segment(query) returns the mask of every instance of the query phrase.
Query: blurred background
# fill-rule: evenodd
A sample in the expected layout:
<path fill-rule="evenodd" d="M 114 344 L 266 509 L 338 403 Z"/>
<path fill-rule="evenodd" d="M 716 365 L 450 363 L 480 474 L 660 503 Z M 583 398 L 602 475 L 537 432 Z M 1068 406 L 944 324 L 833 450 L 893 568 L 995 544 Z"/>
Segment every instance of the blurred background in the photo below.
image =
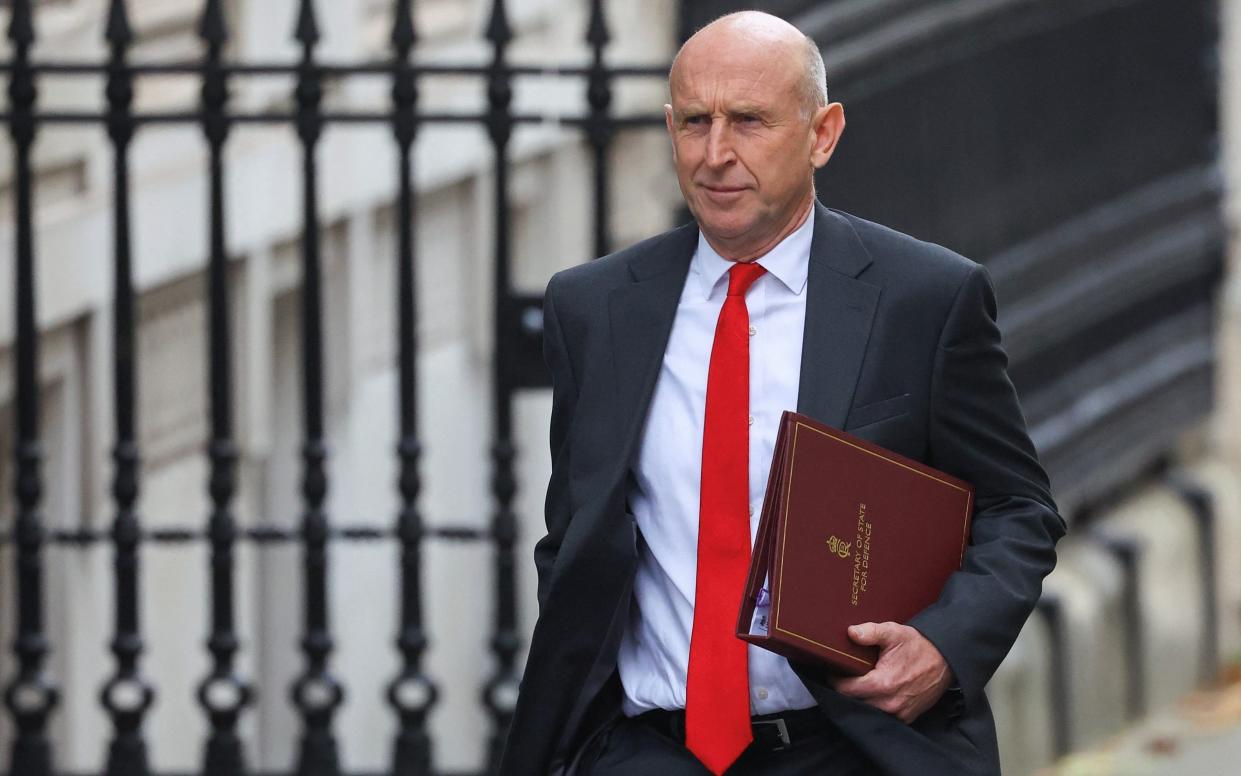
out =
<path fill-rule="evenodd" d="M 824 203 L 946 245 L 988 266 L 999 290 L 1001 325 L 1029 425 L 1071 530 L 1039 607 L 990 687 L 1006 772 L 1233 774 L 1240 754 L 1241 573 L 1241 284 L 1230 267 L 1240 206 L 1225 184 L 1241 170 L 1241 0 L 271 0 L 3 0 L 0 52 L 0 450 L 0 688 L 0 770 L 13 774 L 486 773 L 498 753 L 536 613 L 532 544 L 541 536 L 550 394 L 540 354 L 542 290 L 551 273 L 654 234 L 685 219 L 661 122 L 667 64 L 682 39 L 715 16 L 745 7 L 772 11 L 816 38 L 825 52 L 831 98 L 845 104 L 849 130 L 817 184 Z"/>

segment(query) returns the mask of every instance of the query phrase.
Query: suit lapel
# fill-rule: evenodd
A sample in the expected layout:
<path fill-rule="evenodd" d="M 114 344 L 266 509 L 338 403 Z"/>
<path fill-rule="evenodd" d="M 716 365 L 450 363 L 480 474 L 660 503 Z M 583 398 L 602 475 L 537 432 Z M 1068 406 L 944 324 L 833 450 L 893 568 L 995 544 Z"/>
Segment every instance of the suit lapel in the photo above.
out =
<path fill-rule="evenodd" d="M 880 288 L 856 278 L 872 263 L 870 257 L 853 228 L 844 217 L 829 210 L 816 201 L 815 222 L 807 281 L 807 302 L 799 385 L 798 411 L 837 428 L 844 426 L 860 372 L 880 295 Z"/>
<path fill-rule="evenodd" d="M 591 612 L 594 605 L 615 606 L 613 618 L 603 637 L 595 663 L 591 667 L 572 706 L 568 708 L 558 749 L 572 737 L 614 664 L 628 610 L 636 552 L 636 528 L 632 520 L 620 519 L 618 511 L 624 507 L 625 479 L 656 382 L 697 237 L 697 229 L 691 224 L 674 231 L 651 249 L 629 260 L 630 282 L 613 289 L 608 295 L 607 312 L 611 333 L 613 373 L 609 376 L 614 390 L 614 404 L 605 415 L 615 427 L 599 429 L 597 440 L 616 458 L 599 470 L 607 480 L 591 490 L 600 499 L 594 508 L 577 513 L 569 530 L 591 546 L 582 552 L 580 545 L 570 556 L 598 558 L 612 557 L 620 561 L 590 569 L 591 578 L 580 577 L 583 583 L 570 590 L 578 605 L 559 608 L 570 620 L 551 626 L 553 632 L 575 632 L 581 628 L 580 606 Z M 567 533 L 562 552 L 571 540 Z"/>
<path fill-rule="evenodd" d="M 621 419 L 619 459 L 622 475 L 630 461 L 651 400 L 698 234 L 695 225 L 690 224 L 673 232 L 651 251 L 635 258 L 629 266 L 633 282 L 615 289 L 609 294 L 609 311 L 613 351 L 613 381 L 616 391 L 617 406 L 611 416 Z"/>

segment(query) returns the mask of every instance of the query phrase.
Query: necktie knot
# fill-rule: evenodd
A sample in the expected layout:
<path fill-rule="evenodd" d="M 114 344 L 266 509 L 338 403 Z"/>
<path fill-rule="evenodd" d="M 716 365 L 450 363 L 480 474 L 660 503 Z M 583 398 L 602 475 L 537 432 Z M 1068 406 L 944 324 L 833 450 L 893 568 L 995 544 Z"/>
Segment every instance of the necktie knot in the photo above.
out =
<path fill-rule="evenodd" d="M 729 271 L 729 284 L 727 296 L 744 296 L 751 285 L 762 275 L 766 272 L 765 268 L 754 261 L 749 262 L 735 262 Z"/>

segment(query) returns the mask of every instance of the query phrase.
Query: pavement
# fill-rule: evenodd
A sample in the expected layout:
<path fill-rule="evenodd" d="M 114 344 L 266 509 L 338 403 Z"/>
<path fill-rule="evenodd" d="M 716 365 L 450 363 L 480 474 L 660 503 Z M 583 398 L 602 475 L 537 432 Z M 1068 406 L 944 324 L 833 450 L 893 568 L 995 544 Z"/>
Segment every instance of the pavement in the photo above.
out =
<path fill-rule="evenodd" d="M 1072 754 L 1051 767 L 1039 772 L 1041 776 L 1241 776 L 1241 666 L 1234 666 L 1224 672 L 1219 686 L 1190 694 L 1173 708 L 1159 713 L 1092 750 Z"/>

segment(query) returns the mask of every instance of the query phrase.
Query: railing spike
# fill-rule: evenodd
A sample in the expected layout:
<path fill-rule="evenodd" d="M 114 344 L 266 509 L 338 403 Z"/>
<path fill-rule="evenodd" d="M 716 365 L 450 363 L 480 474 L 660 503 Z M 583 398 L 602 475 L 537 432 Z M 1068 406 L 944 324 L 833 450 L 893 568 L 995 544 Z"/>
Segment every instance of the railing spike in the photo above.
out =
<path fill-rule="evenodd" d="M 492 10 L 486 31 L 486 36 L 488 40 L 497 45 L 504 45 L 511 41 L 513 36 L 508 17 L 504 0 L 493 0 Z"/>
<path fill-rule="evenodd" d="M 305 46 L 312 46 L 319 41 L 320 35 L 312 0 L 301 0 L 299 8 L 298 19 L 294 37 Z"/>
<path fill-rule="evenodd" d="M 391 35 L 391 43 L 401 52 L 407 52 L 417 41 L 417 35 L 413 20 L 411 5 L 411 0 L 394 0 L 393 27 Z"/>
<path fill-rule="evenodd" d="M 588 43 L 597 48 L 602 48 L 610 42 L 610 35 L 603 6 L 603 0 L 591 0 L 590 17 L 586 37 Z"/>
<path fill-rule="evenodd" d="M 110 0 L 107 23 L 105 33 L 105 38 L 113 47 L 125 47 L 133 40 L 133 34 L 126 9 L 125 0 Z"/>
<path fill-rule="evenodd" d="M 201 17 L 198 29 L 199 37 L 212 46 L 221 46 L 228 40 L 228 29 L 225 11 L 221 0 L 207 0 Z"/>
<path fill-rule="evenodd" d="M 10 21 L 7 33 L 8 38 L 16 45 L 20 46 L 32 44 L 35 37 L 32 14 L 31 0 L 12 0 L 12 7 L 10 13 Z"/>

